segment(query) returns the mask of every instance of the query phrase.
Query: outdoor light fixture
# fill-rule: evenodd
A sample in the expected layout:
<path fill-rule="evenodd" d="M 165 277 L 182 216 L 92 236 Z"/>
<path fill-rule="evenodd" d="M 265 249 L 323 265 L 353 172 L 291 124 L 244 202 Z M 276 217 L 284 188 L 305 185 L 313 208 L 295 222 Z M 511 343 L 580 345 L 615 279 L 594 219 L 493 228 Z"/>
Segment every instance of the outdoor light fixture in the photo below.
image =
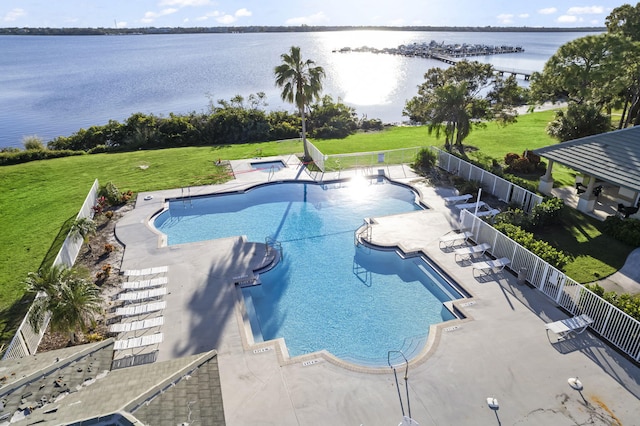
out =
<path fill-rule="evenodd" d="M 497 399 L 493 397 L 488 397 L 487 399 L 487 403 L 490 409 L 494 410 L 498 410 L 499 408 L 499 404 Z"/>
<path fill-rule="evenodd" d="M 577 377 L 573 378 L 573 377 L 568 379 L 568 383 L 574 390 L 581 391 L 583 390 L 583 386 L 580 380 Z"/>

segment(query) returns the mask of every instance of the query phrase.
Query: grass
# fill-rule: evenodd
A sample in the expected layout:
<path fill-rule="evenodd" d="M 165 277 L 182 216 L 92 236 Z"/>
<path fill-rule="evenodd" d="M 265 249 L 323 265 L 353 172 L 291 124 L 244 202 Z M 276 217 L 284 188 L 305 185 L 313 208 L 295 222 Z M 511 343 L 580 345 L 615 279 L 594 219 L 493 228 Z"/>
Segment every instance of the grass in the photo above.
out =
<path fill-rule="evenodd" d="M 216 161 L 290 154 L 302 152 L 300 141 L 284 141 L 209 147 L 197 147 L 79 156 L 0 167 L 0 220 L 4 224 L 0 239 L 0 341 L 5 342 L 13 335 L 31 300 L 24 293 L 23 281 L 28 272 L 36 270 L 53 259 L 95 178 L 102 184 L 112 180 L 121 190 L 138 192 L 200 185 L 221 182 L 228 178 L 223 169 L 215 166 Z M 569 275 L 580 281 L 585 277 L 605 276 L 619 268 L 628 253 L 628 248 L 615 249 L 619 244 L 600 235 L 597 224 L 579 216 L 571 219 L 577 226 L 567 226 L 566 231 L 543 236 L 575 257 L 575 262 L 567 268 Z M 541 112 L 521 116 L 516 124 L 504 127 L 491 124 L 483 129 L 474 129 L 466 143 L 477 147 L 482 154 L 502 160 L 506 152 L 518 152 L 548 145 L 555 142 L 546 135 L 544 129 L 554 112 Z M 443 141 L 428 133 L 425 127 L 396 127 L 380 132 L 362 133 L 338 140 L 313 141 L 324 153 L 335 154 L 442 145 Z M 572 186 L 574 177 L 554 165 L 554 178 Z"/>
<path fill-rule="evenodd" d="M 607 277 L 621 268 L 629 254 L 634 248 L 622 243 L 601 232 L 603 222 L 585 215 L 572 208 L 565 207 L 559 223 L 536 232 L 535 236 L 563 250 L 573 260 L 565 266 L 565 273 L 574 280 L 583 283 L 587 283 Z"/>

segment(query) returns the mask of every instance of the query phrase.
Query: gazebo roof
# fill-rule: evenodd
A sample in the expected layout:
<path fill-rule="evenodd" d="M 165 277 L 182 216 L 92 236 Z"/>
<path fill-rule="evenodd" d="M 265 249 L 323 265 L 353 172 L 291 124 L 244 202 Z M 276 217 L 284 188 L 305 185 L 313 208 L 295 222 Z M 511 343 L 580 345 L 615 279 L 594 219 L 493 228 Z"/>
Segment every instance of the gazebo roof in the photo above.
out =
<path fill-rule="evenodd" d="M 586 137 L 537 149 L 532 152 L 550 160 L 567 166 L 577 171 L 614 185 L 640 192 L 640 126 L 633 127 Z"/>

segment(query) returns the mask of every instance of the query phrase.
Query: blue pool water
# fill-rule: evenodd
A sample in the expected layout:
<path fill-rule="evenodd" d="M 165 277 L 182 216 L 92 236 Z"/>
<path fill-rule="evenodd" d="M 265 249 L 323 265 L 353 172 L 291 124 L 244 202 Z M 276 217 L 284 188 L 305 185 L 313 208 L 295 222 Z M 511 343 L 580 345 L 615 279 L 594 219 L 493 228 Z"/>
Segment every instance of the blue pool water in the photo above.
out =
<path fill-rule="evenodd" d="M 354 245 L 354 231 L 364 223 L 362 219 L 419 210 L 415 193 L 408 188 L 387 182 L 363 180 L 359 184 L 343 182 L 326 185 L 295 183 L 272 184 L 255 188 L 245 193 L 198 198 L 186 203 L 180 200 L 171 201 L 168 209 L 155 220 L 155 226 L 167 236 L 170 245 L 246 234 L 248 241 L 263 242 L 269 237 L 281 242 L 284 257 L 276 267 L 260 275 L 263 285 L 243 289 L 248 310 L 256 313 L 252 326 L 257 341 L 284 337 L 291 357 L 325 349 L 343 359 L 366 365 L 386 365 L 388 350 L 401 350 L 409 357 L 416 354 L 424 345 L 430 325 L 455 318 L 441 303 L 461 296 L 453 290 L 441 290 L 448 285 L 420 258 L 403 259 L 393 251 L 380 251 Z"/>

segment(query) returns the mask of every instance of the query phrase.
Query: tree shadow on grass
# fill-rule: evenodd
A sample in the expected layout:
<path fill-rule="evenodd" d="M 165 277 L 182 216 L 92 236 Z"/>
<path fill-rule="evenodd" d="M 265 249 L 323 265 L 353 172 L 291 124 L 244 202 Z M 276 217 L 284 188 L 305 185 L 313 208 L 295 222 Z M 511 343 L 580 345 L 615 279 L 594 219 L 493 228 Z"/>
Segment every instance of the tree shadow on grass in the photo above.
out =
<path fill-rule="evenodd" d="M 7 308 L 0 311 L 0 347 L 2 347 L 2 351 L 0 351 L 3 355 L 26 314 L 35 295 L 31 294 L 25 293 L 21 298 L 17 300 Z"/>
<path fill-rule="evenodd" d="M 38 269 L 48 266 L 52 265 L 56 258 L 70 230 L 72 225 L 75 220 L 77 215 L 74 214 L 66 220 L 65 220 L 44 257 Z"/>

